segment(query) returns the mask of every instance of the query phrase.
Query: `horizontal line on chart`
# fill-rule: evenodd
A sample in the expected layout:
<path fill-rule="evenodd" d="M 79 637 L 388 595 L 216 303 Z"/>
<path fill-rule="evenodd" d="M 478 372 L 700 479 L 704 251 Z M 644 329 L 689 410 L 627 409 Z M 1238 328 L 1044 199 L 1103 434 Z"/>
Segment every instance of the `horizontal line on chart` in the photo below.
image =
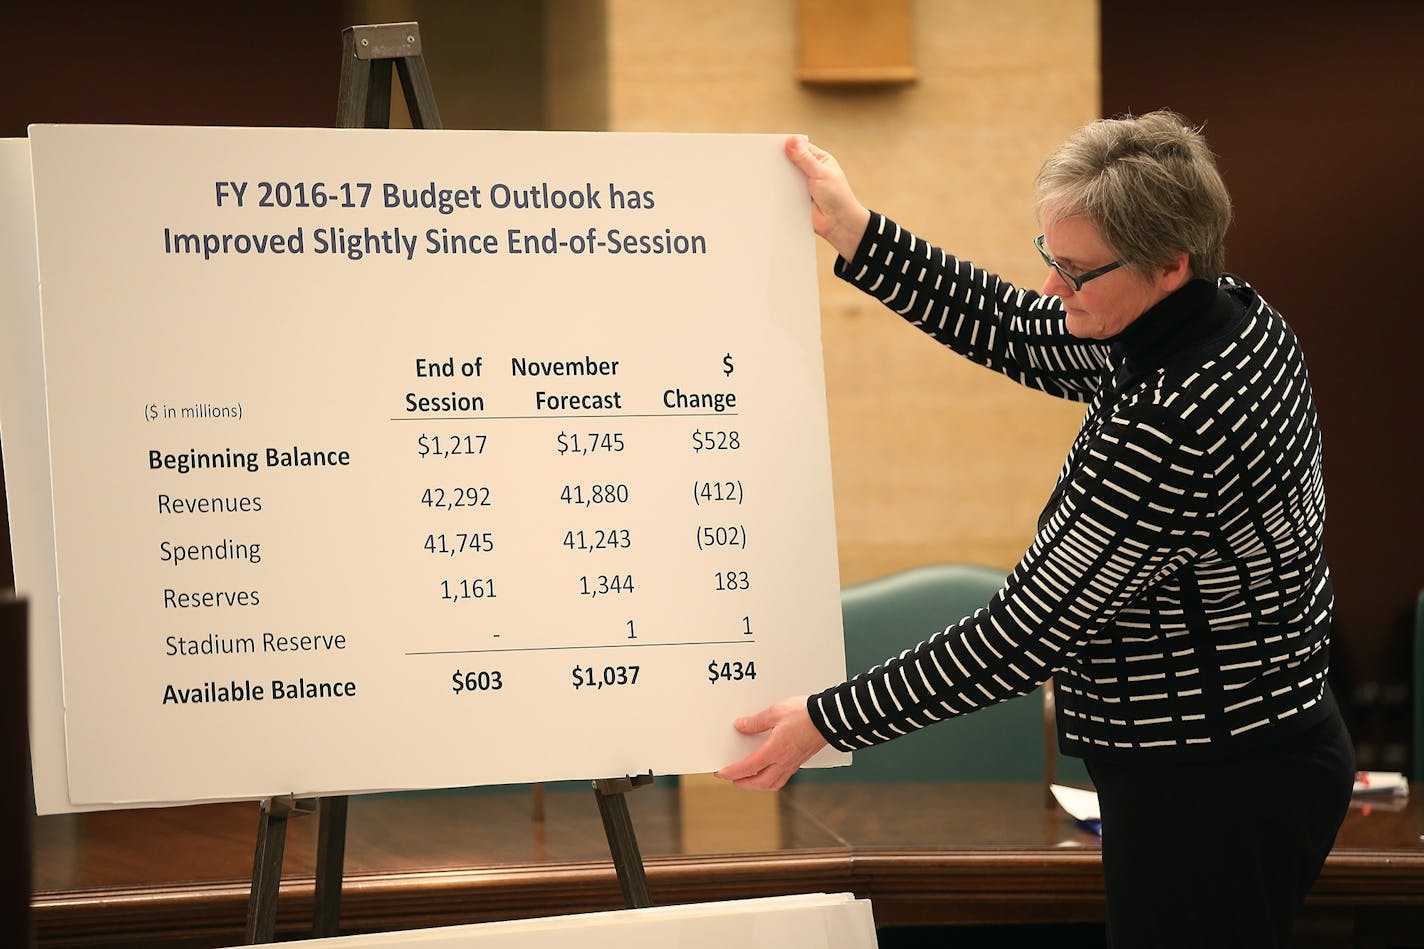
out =
<path fill-rule="evenodd" d="M 508 653 L 555 651 L 617 649 L 686 646 L 739 645 L 754 644 L 756 639 L 749 637 L 744 639 L 716 641 L 701 641 L 670 643 L 640 643 L 539 647 L 477 649 L 444 650 L 407 652 L 406 656 L 456 655 L 463 654 Z"/>
<path fill-rule="evenodd" d="M 716 417 L 734 417 L 740 414 L 735 412 L 718 412 L 694 413 L 663 413 L 584 415 L 580 414 L 483 416 L 460 416 L 434 415 L 390 417 L 389 421 L 471 421 L 584 419 Z"/>

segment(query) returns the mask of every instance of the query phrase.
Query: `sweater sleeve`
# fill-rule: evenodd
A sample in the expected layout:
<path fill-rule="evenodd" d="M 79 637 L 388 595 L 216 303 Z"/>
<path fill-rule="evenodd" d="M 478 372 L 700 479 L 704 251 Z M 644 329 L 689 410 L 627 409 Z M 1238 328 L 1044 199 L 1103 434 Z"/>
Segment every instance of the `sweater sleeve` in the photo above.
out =
<path fill-rule="evenodd" d="M 1158 406 L 1134 419 L 1110 418 L 1062 480 L 1032 545 L 987 606 L 878 666 L 807 699 L 812 720 L 831 745 L 846 752 L 880 743 L 946 718 L 963 714 L 1033 690 L 1108 628 L 1116 615 L 1143 591 L 1167 580 L 1211 546 L 1215 490 L 1211 452 L 1192 443 L 1202 441 Z M 886 630 L 887 637 L 907 631 Z"/>
<path fill-rule="evenodd" d="M 982 366 L 999 372 L 1024 385 L 1073 401 L 1090 401 L 1098 387 L 1109 355 L 1106 345 L 1073 337 L 1068 331 L 1060 299 L 1020 288 L 922 241 L 881 214 L 872 212 L 870 223 L 852 261 L 837 258 L 835 274 L 870 295 L 939 342 Z"/>

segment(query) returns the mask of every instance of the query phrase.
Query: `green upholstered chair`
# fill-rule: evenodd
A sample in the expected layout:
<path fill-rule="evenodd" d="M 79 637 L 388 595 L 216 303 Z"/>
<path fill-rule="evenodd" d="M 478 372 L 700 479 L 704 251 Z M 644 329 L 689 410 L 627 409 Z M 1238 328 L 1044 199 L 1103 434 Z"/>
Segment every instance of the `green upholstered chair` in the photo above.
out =
<path fill-rule="evenodd" d="M 932 780 L 985 781 L 1043 780 L 1045 776 L 1045 731 L 1042 689 L 966 716 L 947 720 L 882 745 L 855 752 L 853 765 L 844 768 L 802 769 L 797 781 L 928 781 Z M 852 675 L 886 660 L 986 605 L 1003 583 L 1005 572 L 976 565 L 944 564 L 919 567 L 842 589 L 842 607 L 848 668 Z"/>

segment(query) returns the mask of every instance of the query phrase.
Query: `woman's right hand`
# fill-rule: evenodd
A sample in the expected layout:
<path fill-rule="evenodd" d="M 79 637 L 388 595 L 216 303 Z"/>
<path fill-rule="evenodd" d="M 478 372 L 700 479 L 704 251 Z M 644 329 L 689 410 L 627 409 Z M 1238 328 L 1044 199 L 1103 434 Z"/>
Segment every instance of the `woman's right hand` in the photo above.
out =
<path fill-rule="evenodd" d="M 834 248 L 840 256 L 848 260 L 852 258 L 869 223 L 871 212 L 856 199 L 845 175 L 834 156 L 811 143 L 804 136 L 790 136 L 785 143 L 785 151 L 789 159 L 806 176 L 808 191 L 813 202 L 812 219 L 814 231 Z"/>

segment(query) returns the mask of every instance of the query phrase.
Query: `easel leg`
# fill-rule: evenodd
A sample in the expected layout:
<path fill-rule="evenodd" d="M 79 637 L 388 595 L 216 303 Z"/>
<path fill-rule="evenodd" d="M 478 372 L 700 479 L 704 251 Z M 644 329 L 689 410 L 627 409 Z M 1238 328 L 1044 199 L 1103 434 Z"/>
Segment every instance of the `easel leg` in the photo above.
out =
<path fill-rule="evenodd" d="M 275 935 L 276 911 L 288 819 L 297 808 L 292 796 L 264 799 L 261 803 L 244 945 L 253 945 L 273 942 Z"/>
<path fill-rule="evenodd" d="M 434 98 L 428 70 L 422 56 L 404 56 L 394 60 L 395 69 L 401 82 L 413 128 L 419 129 L 430 128 L 438 129 L 443 127 Z"/>
<path fill-rule="evenodd" d="M 652 775 L 641 775 L 630 778 L 596 780 L 593 786 L 625 904 L 629 908 L 642 908 L 652 906 L 645 868 L 642 860 L 625 795 L 628 791 L 652 782 Z"/>
<path fill-rule="evenodd" d="M 392 81 L 393 65 L 390 60 L 375 60 L 367 64 L 369 71 L 368 89 L 366 106 L 361 127 L 370 128 L 389 128 L 390 124 L 391 85 Z"/>
<path fill-rule="evenodd" d="M 347 821 L 349 798 L 345 795 L 323 798 L 319 803 L 320 818 L 317 847 L 313 926 L 313 936 L 317 938 L 339 935 L 339 931 Z"/>

